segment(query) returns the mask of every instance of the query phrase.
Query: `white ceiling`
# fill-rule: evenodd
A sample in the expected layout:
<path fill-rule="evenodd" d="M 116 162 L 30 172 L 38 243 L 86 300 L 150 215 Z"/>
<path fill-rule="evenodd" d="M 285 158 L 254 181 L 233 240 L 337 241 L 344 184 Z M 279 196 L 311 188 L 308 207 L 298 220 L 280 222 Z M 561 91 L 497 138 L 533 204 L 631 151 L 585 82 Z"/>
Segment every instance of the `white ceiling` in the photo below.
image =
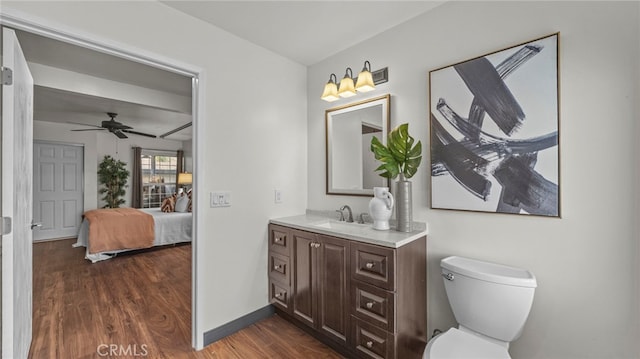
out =
<path fill-rule="evenodd" d="M 192 118 L 190 111 L 178 111 L 168 106 L 160 106 L 106 97 L 94 96 L 84 93 L 73 92 L 56 87 L 40 86 L 38 77 L 34 73 L 34 120 L 39 121 L 62 123 L 80 123 L 88 126 L 74 125 L 69 129 L 88 129 L 109 119 L 107 112 L 117 113 L 116 121 L 132 126 L 134 131 L 151 134 L 159 136 L 191 122 Z M 181 98 L 191 98 L 191 79 L 187 77 L 59 41 L 21 31 L 16 31 L 21 47 L 28 62 L 88 75 L 83 77 L 83 81 L 88 81 L 104 79 L 118 83 L 137 86 L 166 93 L 168 97 L 174 95 Z M 181 141 L 188 140 L 193 136 L 190 127 L 166 137 L 168 139 Z M 96 82 L 95 84 L 83 83 L 86 88 L 96 88 L 104 84 Z M 137 135 L 127 134 L 131 138 Z"/>
<path fill-rule="evenodd" d="M 263 1 L 161 1 L 166 5 L 223 29 L 237 36 L 304 65 L 311 65 L 440 5 L 443 1 Z M 69 44 L 23 32 L 17 31 L 27 61 L 122 83 L 148 88 L 184 97 L 191 95 L 191 79 L 183 76 Z M 147 106 L 115 99 L 99 97 L 40 86 L 36 86 L 34 97 L 34 119 L 42 121 L 82 123 L 95 126 L 108 119 L 106 112 L 118 113 L 116 120 L 133 127 L 135 131 L 160 135 L 191 121 L 191 114 L 157 106 Z M 191 138 L 191 127 L 165 138 L 177 140 L 187 140 Z"/>
<path fill-rule="evenodd" d="M 221 28 L 242 38 L 304 65 L 311 65 L 423 13 L 441 4 L 445 1 L 425 0 L 413 1 L 266 1 L 161 1 L 166 5 Z"/>

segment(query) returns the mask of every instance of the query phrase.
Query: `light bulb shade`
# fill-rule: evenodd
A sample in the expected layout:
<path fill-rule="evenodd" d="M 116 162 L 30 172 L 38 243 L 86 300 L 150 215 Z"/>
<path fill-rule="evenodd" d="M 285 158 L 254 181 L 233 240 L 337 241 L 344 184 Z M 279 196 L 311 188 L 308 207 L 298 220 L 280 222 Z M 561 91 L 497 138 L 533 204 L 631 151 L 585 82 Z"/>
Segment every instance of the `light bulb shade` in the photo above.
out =
<path fill-rule="evenodd" d="M 349 97 L 356 95 L 356 91 L 354 85 L 353 79 L 345 77 L 341 80 L 339 88 L 339 93 L 338 91 L 339 96 L 344 98 Z"/>
<path fill-rule="evenodd" d="M 357 78 L 357 83 L 356 81 L 355 89 L 360 92 L 366 92 L 371 91 L 375 89 L 375 85 L 373 79 L 372 73 L 369 71 L 365 69 L 364 68 L 359 74 Z"/>
<path fill-rule="evenodd" d="M 327 101 L 327 102 L 331 102 L 335 101 L 339 99 L 338 92 L 337 84 L 336 83 L 337 79 L 335 74 L 333 73 L 332 73 L 329 80 L 325 86 L 324 89 L 322 96 L 321 94 L 321 99 Z"/>
<path fill-rule="evenodd" d="M 341 81 L 338 92 L 339 96 L 345 98 L 350 97 L 356 95 L 356 91 L 354 85 L 352 77 L 352 72 L 351 68 L 347 68 L 345 75 Z"/>
<path fill-rule="evenodd" d="M 182 185 L 187 184 L 191 184 L 192 182 L 192 173 L 179 173 L 178 176 L 178 181 L 177 179 L 178 184 Z"/>
<path fill-rule="evenodd" d="M 337 86 L 334 82 L 330 82 L 325 85 L 323 93 L 320 98 L 328 102 L 332 102 L 337 100 L 341 97 L 338 96 L 338 90 Z"/>

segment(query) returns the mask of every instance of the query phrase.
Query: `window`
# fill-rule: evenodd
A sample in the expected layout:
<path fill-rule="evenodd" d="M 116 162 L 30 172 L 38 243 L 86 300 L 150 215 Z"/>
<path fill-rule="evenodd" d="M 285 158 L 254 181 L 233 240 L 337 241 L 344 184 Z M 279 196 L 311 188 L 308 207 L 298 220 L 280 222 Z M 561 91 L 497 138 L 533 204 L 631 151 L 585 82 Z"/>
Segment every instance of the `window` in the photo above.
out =
<path fill-rule="evenodd" d="M 175 193 L 176 185 L 177 161 L 177 157 L 175 152 L 163 152 L 142 150 L 141 163 L 143 190 L 143 197 L 142 208 L 151 208 L 160 207 L 164 199 Z"/>

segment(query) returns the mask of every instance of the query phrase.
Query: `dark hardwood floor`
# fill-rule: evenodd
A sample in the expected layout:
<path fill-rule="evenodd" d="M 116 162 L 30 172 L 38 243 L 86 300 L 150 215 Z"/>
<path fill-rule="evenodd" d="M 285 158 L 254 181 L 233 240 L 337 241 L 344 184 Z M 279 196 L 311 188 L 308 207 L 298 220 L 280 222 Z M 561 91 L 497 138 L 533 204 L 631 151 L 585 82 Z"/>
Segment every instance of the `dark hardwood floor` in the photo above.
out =
<path fill-rule="evenodd" d="M 118 256 L 110 260 L 93 264 L 84 259 L 84 248 L 72 248 L 75 239 L 35 243 L 34 248 L 33 315 L 33 339 L 29 358 L 167 358 L 343 358 L 328 347 L 276 315 L 248 327 L 197 352 L 191 348 L 191 245 L 183 245 Z"/>

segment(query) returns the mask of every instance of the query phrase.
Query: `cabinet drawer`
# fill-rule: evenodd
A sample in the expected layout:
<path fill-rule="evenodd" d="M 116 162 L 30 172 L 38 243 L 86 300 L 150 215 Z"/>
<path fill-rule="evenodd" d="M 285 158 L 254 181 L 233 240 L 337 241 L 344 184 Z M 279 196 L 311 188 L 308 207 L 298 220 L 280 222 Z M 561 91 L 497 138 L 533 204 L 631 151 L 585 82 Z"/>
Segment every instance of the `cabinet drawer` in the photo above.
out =
<path fill-rule="evenodd" d="M 372 325 L 362 321 L 352 316 L 352 335 L 354 348 L 359 356 L 366 358 L 373 358 L 377 359 L 386 358 L 394 358 L 394 337 L 392 334 Z"/>
<path fill-rule="evenodd" d="M 277 281 L 288 286 L 291 284 L 290 279 L 291 278 L 290 271 L 290 262 L 289 257 L 274 253 L 269 252 L 269 278 L 273 280 Z"/>
<path fill-rule="evenodd" d="M 269 285 L 270 291 L 269 289 L 270 302 L 281 309 L 287 312 L 290 312 L 290 303 L 289 288 L 288 286 L 284 286 L 276 282 L 270 280 Z"/>
<path fill-rule="evenodd" d="M 392 291 L 395 291 L 395 276 L 394 271 L 395 253 L 394 249 L 385 247 L 372 245 L 361 243 L 355 243 L 351 246 L 352 256 L 352 278 Z"/>
<path fill-rule="evenodd" d="M 270 224 L 269 227 L 269 250 L 286 256 L 291 256 L 291 246 L 292 248 L 290 232 L 287 228 L 276 225 Z"/>
<path fill-rule="evenodd" d="M 373 324 L 389 332 L 395 332 L 395 293 L 358 281 L 352 281 L 352 300 L 351 302 L 352 314 L 363 321 Z"/>

